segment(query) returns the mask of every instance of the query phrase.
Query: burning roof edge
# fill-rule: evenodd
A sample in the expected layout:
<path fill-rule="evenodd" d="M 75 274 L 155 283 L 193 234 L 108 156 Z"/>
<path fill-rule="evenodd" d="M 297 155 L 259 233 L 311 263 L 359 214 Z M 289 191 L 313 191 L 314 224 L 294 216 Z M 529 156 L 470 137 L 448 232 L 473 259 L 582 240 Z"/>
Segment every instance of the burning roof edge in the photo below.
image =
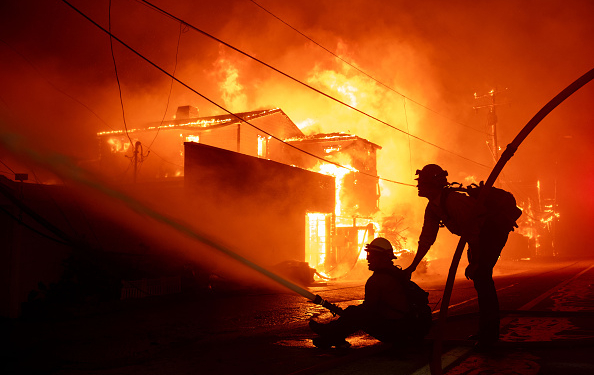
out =
<path fill-rule="evenodd" d="M 231 114 L 191 118 L 186 118 L 160 122 L 144 128 L 140 128 L 125 130 L 118 130 L 98 132 L 96 136 L 115 135 L 122 135 L 127 133 L 131 133 L 139 131 L 148 131 L 162 129 L 200 128 L 207 129 L 213 127 L 232 125 L 243 121 L 247 121 L 276 113 L 280 113 L 284 116 L 298 129 L 297 127 L 279 107 L 273 109 L 269 109 Z"/>
<path fill-rule="evenodd" d="M 369 144 L 373 147 L 377 149 L 383 149 L 380 145 L 374 143 L 368 140 L 355 135 L 339 132 L 335 132 L 333 133 L 324 133 L 304 136 L 302 137 L 295 137 L 284 140 L 288 143 L 307 143 L 330 142 L 359 141 L 361 141 Z"/>

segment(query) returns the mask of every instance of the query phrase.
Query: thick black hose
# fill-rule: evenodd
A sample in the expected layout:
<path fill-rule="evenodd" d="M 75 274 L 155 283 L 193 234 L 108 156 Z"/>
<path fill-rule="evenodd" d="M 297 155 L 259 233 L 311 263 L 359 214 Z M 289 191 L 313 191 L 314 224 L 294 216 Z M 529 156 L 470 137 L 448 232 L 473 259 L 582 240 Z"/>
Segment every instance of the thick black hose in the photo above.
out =
<path fill-rule="evenodd" d="M 321 298 L 321 296 L 317 295 L 316 295 L 314 299 L 312 301 L 316 304 L 320 305 L 325 308 L 329 310 L 335 315 L 341 315 L 344 311 L 343 309 Z"/>

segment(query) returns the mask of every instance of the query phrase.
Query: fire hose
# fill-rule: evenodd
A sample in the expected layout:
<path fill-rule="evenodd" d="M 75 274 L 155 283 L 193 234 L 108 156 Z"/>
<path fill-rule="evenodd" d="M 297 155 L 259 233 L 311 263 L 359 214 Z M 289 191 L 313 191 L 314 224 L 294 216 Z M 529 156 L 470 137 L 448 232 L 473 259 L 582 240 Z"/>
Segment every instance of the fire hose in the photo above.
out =
<path fill-rule="evenodd" d="M 329 310 L 335 315 L 341 315 L 344 311 L 343 309 L 325 300 L 320 296 L 316 294 L 312 302 L 319 305 Z"/>
<path fill-rule="evenodd" d="M 568 86 L 545 105 L 524 127 L 507 147 L 491 172 L 484 186 L 479 195 L 478 200 L 479 205 L 483 203 L 487 195 L 488 191 L 493 185 L 505 165 L 515 153 L 520 145 L 531 132 L 549 113 L 566 99 L 594 78 L 594 69 L 591 69 Z M 449 271 L 444 291 L 439 315 L 435 327 L 435 335 L 432 358 L 430 365 L 431 374 L 435 375 L 439 375 L 443 374 L 441 361 L 443 334 L 443 329 L 447 316 L 447 312 L 452 291 L 455 277 L 461 256 L 466 244 L 466 239 L 461 237 L 455 251 Z"/>

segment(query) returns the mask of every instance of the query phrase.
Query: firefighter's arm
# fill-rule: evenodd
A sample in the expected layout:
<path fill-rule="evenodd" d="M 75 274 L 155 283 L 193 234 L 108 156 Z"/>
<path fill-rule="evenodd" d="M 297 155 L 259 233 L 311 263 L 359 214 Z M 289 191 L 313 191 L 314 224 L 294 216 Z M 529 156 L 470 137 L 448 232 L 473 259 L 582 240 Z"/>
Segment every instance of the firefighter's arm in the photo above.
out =
<path fill-rule="evenodd" d="M 439 230 L 439 219 L 431 209 L 432 208 L 428 205 L 425 211 L 423 227 L 419 237 L 418 248 L 414 258 L 410 266 L 403 270 L 408 279 L 416 269 L 435 241 Z"/>
<path fill-rule="evenodd" d="M 419 241 L 419 245 L 417 251 L 413 260 L 410 266 L 403 270 L 405 274 L 409 279 L 420 263 L 429 250 L 431 246 L 432 245 L 427 243 Z"/>

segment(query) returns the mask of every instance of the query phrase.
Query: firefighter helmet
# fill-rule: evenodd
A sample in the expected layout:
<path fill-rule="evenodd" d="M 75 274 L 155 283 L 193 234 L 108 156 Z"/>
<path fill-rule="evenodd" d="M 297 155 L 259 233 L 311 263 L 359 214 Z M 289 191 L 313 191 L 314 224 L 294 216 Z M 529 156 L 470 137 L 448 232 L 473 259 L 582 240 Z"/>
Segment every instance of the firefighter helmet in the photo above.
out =
<path fill-rule="evenodd" d="M 393 248 L 389 240 L 382 237 L 377 237 L 368 244 L 367 244 L 364 250 L 368 252 L 372 251 L 386 255 L 388 255 L 392 259 L 397 259 L 393 252 Z"/>
<path fill-rule="evenodd" d="M 447 177 L 449 173 L 438 165 L 434 164 L 429 164 L 424 166 L 421 170 L 416 171 L 417 178 L 416 179 L 419 184 L 428 184 L 433 185 L 437 187 L 442 187 L 448 185 Z"/>

